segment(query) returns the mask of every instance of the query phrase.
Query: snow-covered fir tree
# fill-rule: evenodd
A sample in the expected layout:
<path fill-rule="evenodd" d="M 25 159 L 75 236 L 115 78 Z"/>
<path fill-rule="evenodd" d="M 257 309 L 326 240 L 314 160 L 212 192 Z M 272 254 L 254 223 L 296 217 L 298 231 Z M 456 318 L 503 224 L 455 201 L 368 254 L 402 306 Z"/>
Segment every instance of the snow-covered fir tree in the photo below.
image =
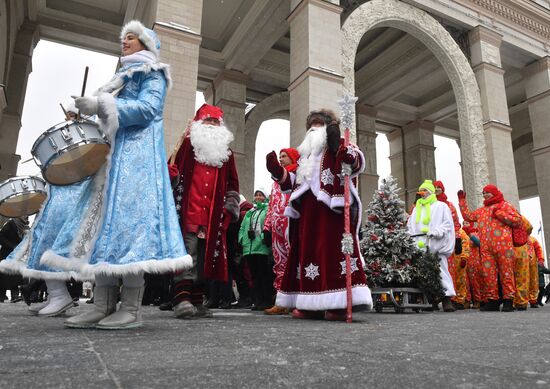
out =
<path fill-rule="evenodd" d="M 414 282 L 416 261 L 421 255 L 406 228 L 406 214 L 404 208 L 404 203 L 397 194 L 399 190 L 396 180 L 390 176 L 382 181 L 380 188 L 374 193 L 373 198 L 366 211 L 367 220 L 362 232 L 362 239 L 359 244 L 366 263 L 365 269 L 368 282 L 371 286 L 377 287 L 388 286 L 403 286 L 410 285 Z"/>

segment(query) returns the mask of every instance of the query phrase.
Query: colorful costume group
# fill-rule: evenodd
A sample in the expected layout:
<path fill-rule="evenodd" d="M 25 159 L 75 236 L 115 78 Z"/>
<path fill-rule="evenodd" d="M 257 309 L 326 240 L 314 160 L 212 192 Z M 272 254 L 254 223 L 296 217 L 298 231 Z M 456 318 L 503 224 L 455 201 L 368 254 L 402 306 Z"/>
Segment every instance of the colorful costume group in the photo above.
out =
<path fill-rule="evenodd" d="M 163 105 L 171 81 L 168 66 L 158 61 L 160 43 L 154 32 L 135 20 L 123 27 L 120 40 L 137 38 L 144 48 L 122 57 L 119 72 L 93 95 L 75 99 L 76 108 L 83 114 L 97 115 L 99 127 L 110 140 L 111 149 L 106 163 L 95 176 L 69 186 L 49 185 L 47 198 L 33 226 L 19 245 L 0 266 L 0 270 L 46 280 L 50 298 L 44 305 L 31 307 L 31 312 L 44 316 L 54 316 L 73 306 L 64 281 L 71 279 L 95 279 L 95 309 L 70 318 L 64 323 L 71 328 L 131 329 L 141 325 L 141 303 L 144 287 L 143 273 L 174 272 L 174 311 L 177 318 L 212 317 L 203 304 L 205 280 L 228 281 L 228 266 L 226 232 L 229 224 L 239 219 L 239 182 L 233 153 L 229 147 L 234 135 L 223 125 L 223 110 L 206 104 L 199 109 L 168 164 L 164 149 Z M 281 167 L 274 152 L 267 155 L 267 167 L 274 180 L 270 202 L 257 202 L 244 218 L 239 234 L 244 256 L 253 275 L 258 309 L 271 307 L 273 294 L 271 282 L 277 291 L 276 305 L 285 313 L 294 308 L 293 316 L 299 318 L 323 317 L 328 320 L 343 320 L 346 306 L 346 264 L 341 241 L 344 231 L 344 171 L 350 176 L 351 230 L 351 264 L 352 304 L 357 309 L 372 307 L 371 293 L 367 285 L 358 240 L 362 207 L 354 181 L 364 168 L 364 156 L 356 145 L 344 146 L 337 118 L 329 111 L 313 111 L 307 119 L 305 139 L 298 149 L 283 149 L 293 162 Z M 428 179 L 419 187 L 424 196 L 418 200 L 408 223 L 408 229 L 420 248 L 439 253 L 441 282 L 445 291 L 444 310 L 452 311 L 451 298 L 462 307 L 471 301 L 495 305 L 499 298 L 499 279 L 505 304 L 513 304 L 519 309 L 538 303 L 538 265 L 544 261 L 540 246 L 533 238 L 523 247 L 513 248 L 512 228 L 521 225 L 521 217 L 492 184 L 483 189 L 492 194 L 481 209 L 469 211 L 464 192 L 459 196 L 462 215 L 479 229 L 460 228 L 455 207 L 446 199 L 442 182 L 434 183 L 442 191 L 436 198 L 434 185 Z M 275 264 L 272 270 L 268 265 L 269 243 L 272 249 Z"/>

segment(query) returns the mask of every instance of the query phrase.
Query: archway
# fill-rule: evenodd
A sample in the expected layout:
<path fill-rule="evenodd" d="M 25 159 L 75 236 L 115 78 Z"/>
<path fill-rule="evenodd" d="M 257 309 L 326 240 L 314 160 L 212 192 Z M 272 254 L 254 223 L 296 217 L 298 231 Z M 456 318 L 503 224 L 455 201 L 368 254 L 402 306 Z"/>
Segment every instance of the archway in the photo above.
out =
<path fill-rule="evenodd" d="M 363 35 L 371 29 L 381 27 L 391 27 L 407 32 L 423 43 L 434 55 L 444 68 L 450 80 L 456 100 L 460 130 L 462 160 L 464 171 L 463 176 L 466 190 L 471 194 L 471 206 L 480 206 L 481 199 L 480 195 L 484 184 L 488 182 L 488 169 L 485 138 L 482 123 L 481 101 L 478 86 L 473 72 L 467 59 L 449 33 L 432 17 L 427 13 L 417 8 L 396 0 L 373 0 L 360 6 L 347 18 L 342 27 L 343 56 L 344 93 L 353 95 L 355 91 L 355 72 L 354 67 L 356 51 Z"/>
<path fill-rule="evenodd" d="M 244 172 L 240 172 L 241 176 L 245 171 L 248 176 L 240 178 L 240 191 L 247 198 L 251 196 L 254 190 L 253 186 L 255 167 L 254 165 L 255 147 L 256 140 L 260 126 L 266 120 L 276 118 L 281 118 L 288 119 L 288 115 L 290 103 L 289 98 L 289 92 L 285 91 L 273 95 L 265 99 L 255 106 L 249 113 L 246 118 L 245 129 L 245 145 L 244 152 L 246 156 L 244 163 Z"/>

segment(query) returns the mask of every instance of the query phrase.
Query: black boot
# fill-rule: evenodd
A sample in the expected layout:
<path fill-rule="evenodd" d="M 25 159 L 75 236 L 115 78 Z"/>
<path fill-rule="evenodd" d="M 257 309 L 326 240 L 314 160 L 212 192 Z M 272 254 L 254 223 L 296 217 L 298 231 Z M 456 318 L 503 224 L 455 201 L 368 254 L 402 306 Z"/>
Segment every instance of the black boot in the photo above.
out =
<path fill-rule="evenodd" d="M 444 297 L 442 301 L 443 311 L 446 312 L 454 312 L 456 311 L 455 307 L 454 307 L 450 297 L 446 296 L 447 297 Z"/>
<path fill-rule="evenodd" d="M 508 300 L 503 300 L 503 303 L 502 312 L 513 312 L 514 310 L 513 306 L 513 302 L 514 301 L 506 299 Z"/>
<path fill-rule="evenodd" d="M 457 310 L 464 310 L 465 308 L 464 304 L 453 302 L 453 307 Z"/>
<path fill-rule="evenodd" d="M 495 311 L 499 311 L 500 304 L 498 300 L 490 300 L 484 304 L 480 309 L 480 311 L 486 311 L 484 312 Z"/>

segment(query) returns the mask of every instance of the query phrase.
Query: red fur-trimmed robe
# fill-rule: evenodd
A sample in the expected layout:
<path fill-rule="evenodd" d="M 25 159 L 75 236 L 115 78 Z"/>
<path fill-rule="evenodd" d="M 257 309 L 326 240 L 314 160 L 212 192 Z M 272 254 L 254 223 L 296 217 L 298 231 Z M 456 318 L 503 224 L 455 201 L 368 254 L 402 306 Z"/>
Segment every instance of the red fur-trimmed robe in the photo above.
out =
<path fill-rule="evenodd" d="M 210 210 L 209 222 L 207 228 L 204 270 L 204 278 L 222 281 L 227 281 L 228 277 L 227 249 L 225 232 L 230 222 L 238 220 L 239 210 L 239 182 L 233 154 L 232 152 L 227 162 L 217 169 L 217 178 Z M 186 214 L 190 191 L 190 185 L 192 184 L 194 168 L 197 163 L 189 135 L 186 136 L 176 155 L 175 163 L 180 173 L 180 180 L 174 191 L 174 197 L 182 231 L 184 231 L 185 223 L 184 218 Z"/>
<path fill-rule="evenodd" d="M 292 189 L 289 205 L 284 212 L 289 218 L 289 231 L 290 251 L 280 290 L 277 295 L 276 305 L 285 307 L 316 311 L 347 308 L 345 258 L 342 252 L 341 242 L 344 229 L 344 182 L 341 173 L 341 164 L 326 148 L 314 161 L 317 167 L 310 179 L 300 184 L 294 183 L 295 174 L 286 174 L 280 182 L 283 191 Z M 351 256 L 352 274 L 352 304 L 372 306 L 371 294 L 367 285 L 361 256 L 358 245 L 358 229 L 361 223 L 361 203 L 353 182 L 350 186 L 351 198 L 351 231 L 353 238 L 354 252 Z M 351 178 L 355 177 L 364 169 L 364 156 L 358 148 L 354 147 L 357 157 Z"/>

